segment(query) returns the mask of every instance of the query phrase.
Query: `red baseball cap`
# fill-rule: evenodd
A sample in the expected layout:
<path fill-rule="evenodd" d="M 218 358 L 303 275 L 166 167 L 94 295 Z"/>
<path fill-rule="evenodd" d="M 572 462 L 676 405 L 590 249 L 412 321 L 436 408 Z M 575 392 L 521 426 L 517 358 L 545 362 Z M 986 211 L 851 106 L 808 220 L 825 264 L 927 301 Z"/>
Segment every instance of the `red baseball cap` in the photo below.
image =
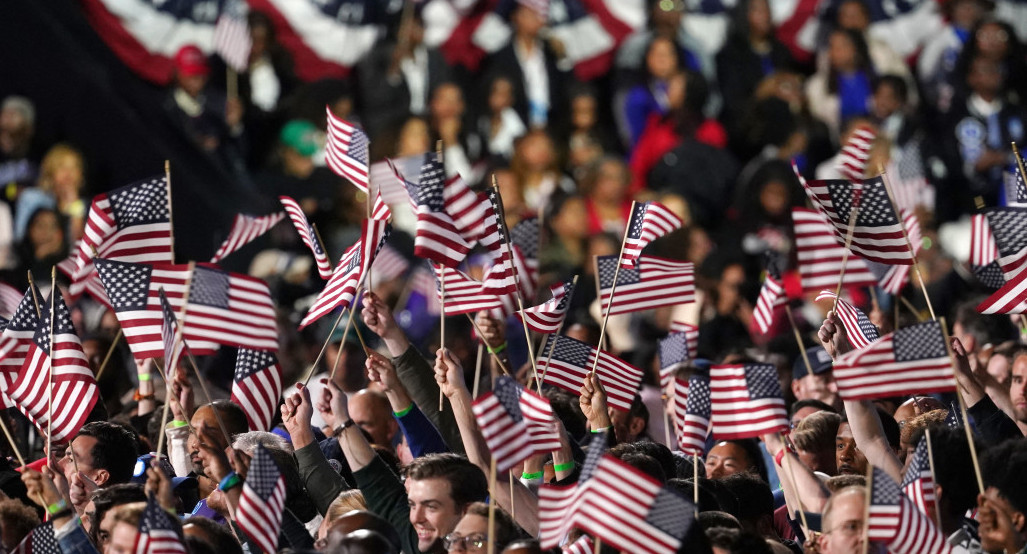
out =
<path fill-rule="evenodd" d="M 178 73 L 184 76 L 206 76 L 209 72 L 209 67 L 206 57 L 200 49 L 194 45 L 186 45 L 179 49 L 174 58 L 174 64 Z"/>

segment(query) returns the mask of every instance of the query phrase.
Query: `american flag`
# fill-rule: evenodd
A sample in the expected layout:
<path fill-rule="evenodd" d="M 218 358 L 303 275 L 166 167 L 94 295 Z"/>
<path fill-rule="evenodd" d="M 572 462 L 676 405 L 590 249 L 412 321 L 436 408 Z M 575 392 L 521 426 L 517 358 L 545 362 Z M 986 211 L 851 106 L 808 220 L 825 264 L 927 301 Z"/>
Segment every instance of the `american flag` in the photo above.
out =
<path fill-rule="evenodd" d="M 9 284 L 0 282 L 0 316 L 9 318 L 13 316 L 24 295 Z"/>
<path fill-rule="evenodd" d="M 652 202 L 636 202 L 633 207 L 623 248 L 621 264 L 621 268 L 634 268 L 645 246 L 656 239 L 682 227 L 683 221 L 670 210 L 660 203 L 651 201 Z"/>
<path fill-rule="evenodd" d="M 141 181 L 94 197 L 85 226 L 83 238 L 79 241 L 75 271 L 70 288 L 73 299 L 85 291 L 87 279 L 96 273 L 92 260 L 97 257 L 118 261 L 137 263 L 169 263 L 173 261 L 171 220 L 170 191 L 164 176 Z"/>
<path fill-rule="evenodd" d="M 272 214 L 257 216 L 241 214 L 236 215 L 228 235 L 209 262 L 214 263 L 219 262 L 229 255 L 267 232 L 284 218 L 286 214 L 282 212 L 277 212 Z"/>
<path fill-rule="evenodd" d="M 528 328 L 539 333 L 557 333 L 562 326 L 573 294 L 574 286 L 574 281 L 566 281 L 551 288 L 552 298 L 542 304 L 525 309 L 518 314 Z"/>
<path fill-rule="evenodd" d="M 492 391 L 474 401 L 472 409 L 484 439 L 496 462 L 498 472 L 504 472 L 529 457 L 558 450 L 561 446 L 555 425 L 555 416 L 547 399 L 519 385 L 511 377 L 501 376 L 496 380 Z"/>
<path fill-rule="evenodd" d="M 617 274 L 617 287 L 613 290 L 613 280 L 617 265 L 617 256 L 596 256 L 601 294 L 601 310 L 605 313 L 609 308 L 609 313 L 613 315 L 660 307 L 694 302 L 695 297 L 694 276 L 694 264 L 649 256 L 639 256 L 637 268 L 621 268 Z M 616 292 L 611 309 L 609 305 L 611 291 Z"/>
<path fill-rule="evenodd" d="M 7 326 L 0 337 L 0 368 L 1 392 L 10 390 L 9 384 L 13 381 L 14 376 L 22 366 L 39 323 L 39 314 L 36 308 L 36 299 L 42 299 L 38 288 L 30 287 L 21 298 Z"/>
<path fill-rule="evenodd" d="M 912 269 L 912 265 L 890 265 L 868 262 L 868 267 L 877 275 L 880 287 L 891 295 L 898 295 L 909 281 L 909 274 Z M 899 210 L 909 240 L 909 244 L 913 249 L 915 255 L 919 255 L 922 248 L 922 232 L 914 207 L 907 208 L 900 205 Z"/>
<path fill-rule="evenodd" d="M 539 538 L 542 548 L 555 548 L 572 529 L 576 523 L 574 515 L 581 498 L 585 492 L 601 460 L 608 449 L 608 431 L 594 433 L 589 444 L 578 481 L 570 485 L 542 485 L 538 492 Z"/>
<path fill-rule="evenodd" d="M 661 389 L 665 389 L 679 368 L 683 367 L 693 357 L 688 347 L 688 342 L 686 333 L 669 333 L 665 338 L 659 340 L 658 347 L 658 353 L 660 365 L 660 375 Z"/>
<path fill-rule="evenodd" d="M 682 321 L 672 321 L 669 327 L 669 331 L 672 333 L 681 332 L 686 334 L 688 348 L 690 352 L 698 354 L 699 338 L 699 330 L 698 326 Z"/>
<path fill-rule="evenodd" d="M 577 525 L 598 539 L 623 551 L 642 554 L 674 554 L 681 546 L 681 542 L 695 521 L 695 506 L 681 495 L 663 486 L 654 478 L 607 453 L 600 461 L 594 474 L 586 486 L 574 516 Z"/>
<path fill-rule="evenodd" d="M 1014 164 L 1004 172 L 1003 180 L 1005 199 L 1005 205 L 1019 207 L 1027 207 L 1027 185 L 1025 185 L 1023 178 L 1018 169 L 1017 164 Z"/>
<path fill-rule="evenodd" d="M 845 261 L 844 286 L 877 286 L 877 279 L 862 258 L 852 253 L 846 259 L 844 246 L 839 245 L 829 224 L 823 215 L 813 210 L 802 208 L 793 208 L 792 213 L 798 266 L 803 292 L 817 291 L 836 286 L 839 280 L 843 258 Z"/>
<path fill-rule="evenodd" d="M 930 515 L 935 506 L 934 481 L 926 433 L 930 431 L 925 431 L 912 454 L 913 458 L 909 464 L 901 484 L 902 490 L 919 510 L 925 514 Z"/>
<path fill-rule="evenodd" d="M 491 187 L 486 194 L 489 205 L 486 211 L 486 231 L 482 241 L 493 253 L 493 264 L 486 273 L 483 285 L 483 292 L 495 295 L 504 295 L 518 292 L 518 281 L 512 253 L 512 246 L 508 247 L 508 234 L 503 216 L 501 201 L 497 189 Z"/>
<path fill-rule="evenodd" d="M 600 351 L 587 344 L 567 336 L 548 335 L 546 343 L 536 359 L 536 370 L 546 373 L 544 382 L 560 387 L 574 394 L 579 393 L 585 379 L 590 373 L 597 355 L 598 361 L 596 372 L 607 394 L 609 406 L 617 410 L 628 411 L 637 392 L 643 375 L 643 371 L 604 351 Z M 555 341 L 556 347 L 550 359 L 549 353 Z"/>
<path fill-rule="evenodd" d="M 278 335 L 274 307 L 268 287 L 263 281 L 244 275 L 227 272 L 205 264 L 197 265 L 191 275 L 189 264 L 142 264 L 96 259 L 96 265 L 101 279 L 114 305 L 114 309 L 135 358 L 141 360 L 164 355 L 161 328 L 162 317 L 159 299 L 159 289 L 164 288 L 171 306 L 179 313 L 186 302 L 184 296 L 187 281 L 192 278 L 185 321 L 180 321 L 185 339 L 194 355 L 213 354 L 221 344 L 265 350 L 278 349 Z"/>
<path fill-rule="evenodd" d="M 349 248 L 343 255 L 330 278 L 299 326 L 301 330 L 326 314 L 336 309 L 345 309 L 352 302 L 363 282 L 369 267 L 390 233 L 390 225 L 385 221 L 367 218 L 362 224 L 362 235 L 360 240 Z M 260 348 L 264 350 L 275 350 L 276 348 Z"/>
<path fill-rule="evenodd" d="M 879 338 L 879 332 L 877 328 L 863 311 L 857 308 L 843 298 L 838 298 L 832 291 L 822 291 L 814 300 L 818 302 L 825 299 L 833 300 L 837 298 L 836 310 L 851 345 L 857 349 L 865 348 Z"/>
<path fill-rule="evenodd" d="M 420 166 L 422 155 L 415 155 L 393 160 L 388 158 L 371 164 L 369 172 L 370 181 L 374 183 L 386 203 L 390 205 L 404 204 L 410 200 L 407 188 L 408 178 L 396 168 L 397 164 L 403 165 L 412 161 L 416 166 L 414 174 Z"/>
<path fill-rule="evenodd" d="M 325 249 L 314 228 L 308 221 L 300 205 L 293 199 L 287 196 L 280 196 L 279 199 L 304 244 L 309 248 L 314 257 L 318 270 L 319 275 L 324 279 L 330 279 L 333 274 L 331 263 Z"/>
<path fill-rule="evenodd" d="M 246 415 L 251 431 L 267 431 L 270 427 L 274 414 L 282 393 L 282 372 L 274 352 L 238 348 L 230 401 L 242 408 Z"/>
<path fill-rule="evenodd" d="M 34 528 L 18 545 L 12 552 L 15 554 L 62 554 L 62 550 L 59 545 L 56 539 L 52 522 L 46 522 Z"/>
<path fill-rule="evenodd" d="M 513 244 L 520 252 L 527 269 L 521 276 L 523 282 L 526 273 L 534 286 L 538 280 L 539 265 L 540 233 L 539 220 L 536 216 L 521 220 L 510 229 L 510 237 Z M 530 297 L 534 295 L 529 293 L 528 288 L 522 284 L 526 294 Z"/>
<path fill-rule="evenodd" d="M 460 232 L 447 209 L 444 192 L 445 184 L 445 172 L 435 153 L 427 153 L 422 166 L 418 185 L 407 184 L 417 219 L 415 238 L 415 255 L 454 268 L 461 263 L 473 246 L 473 242 L 467 241 Z"/>
<path fill-rule="evenodd" d="M 998 252 L 998 261 L 1006 280 L 1009 281 L 1023 272 L 1027 265 L 1027 208 L 1007 208 L 989 208 L 985 212 Z"/>
<path fill-rule="evenodd" d="M 868 260 L 891 265 L 911 265 L 914 253 L 909 248 L 903 222 L 890 198 L 882 176 L 855 182 L 844 180 L 801 181 L 812 202 L 832 225 L 838 244 L 844 244 L 848 235 L 851 210 L 858 209 L 852 234 L 850 250 Z"/>
<path fill-rule="evenodd" d="M 330 107 L 326 106 L 327 124 L 327 135 L 325 156 L 327 165 L 338 175 L 349 180 L 353 184 L 362 192 L 368 193 L 369 181 L 369 166 L 368 161 L 369 141 L 367 135 L 361 130 L 349 123 L 335 116 L 331 111 Z"/>
<path fill-rule="evenodd" d="M 768 261 L 766 269 L 766 275 L 755 306 L 753 317 L 760 332 L 766 334 L 773 325 L 775 308 L 786 305 L 788 300 L 785 291 L 780 272 L 776 264 L 772 261 Z"/>
<path fill-rule="evenodd" d="M 186 346 L 185 340 L 177 336 L 178 330 L 178 323 L 177 318 L 165 294 L 164 290 L 160 289 L 158 293 L 162 312 L 162 323 L 161 334 L 164 349 L 163 353 L 166 376 L 165 377 L 169 382 L 173 380 Z"/>
<path fill-rule="evenodd" d="M 91 296 L 100 303 L 109 308 L 111 305 L 109 300 L 96 272 L 91 269 L 92 273 L 80 286 L 79 290 Z M 56 264 L 56 268 L 69 279 L 69 282 L 73 281 L 77 268 L 78 249 L 81 240 L 76 242 L 69 256 Z"/>
<path fill-rule="evenodd" d="M 41 308 L 40 318 L 17 379 L 11 385 L 8 394 L 26 416 L 35 423 L 40 430 L 52 429 L 48 440 L 61 442 L 74 436 L 82 426 L 99 397 L 99 391 L 78 337 L 72 324 L 70 313 L 59 291 L 54 291 L 51 298 Z M 51 327 L 51 313 L 54 323 Z"/>
<path fill-rule="evenodd" d="M 686 381 L 679 378 L 675 378 L 675 402 L 676 438 L 679 450 L 686 454 L 700 456 L 704 455 L 707 437 L 710 429 L 711 408 L 710 387 L 709 377 L 701 374 L 694 374 Z"/>
<path fill-rule="evenodd" d="M 845 400 L 854 400 L 954 390 L 952 363 L 948 353 L 940 323 L 932 320 L 900 329 L 876 341 L 866 348 L 847 353 L 836 359 L 832 369 L 839 393 Z"/>
<path fill-rule="evenodd" d="M 490 213 L 495 205 L 495 200 L 490 208 L 489 201 L 485 195 L 474 192 L 461 177 L 458 175 L 445 180 L 443 187 L 443 198 L 445 210 L 452 219 L 455 227 L 463 239 L 470 244 L 480 241 L 494 253 L 502 246 L 501 242 L 497 244 L 486 235 L 494 230 L 489 230 L 489 226 L 494 226 L 498 220 L 488 221 L 497 214 L 501 213 L 498 209 Z"/>
<path fill-rule="evenodd" d="M 437 268 L 433 266 L 436 279 L 436 296 L 442 304 L 446 316 L 457 315 L 485 310 L 502 309 L 502 304 L 499 298 L 484 291 L 482 283 L 471 278 L 461 271 L 447 267 Z M 444 282 L 444 292 L 441 286 Z"/>
<path fill-rule="evenodd" d="M 214 28 L 214 49 L 223 60 L 234 70 L 241 73 L 248 69 L 250 52 L 252 45 L 247 19 L 247 10 L 246 3 L 241 0 L 226 0 Z"/>
<path fill-rule="evenodd" d="M 277 552 L 278 539 L 281 528 L 286 494 L 286 483 L 277 464 L 267 449 L 262 445 L 256 446 L 237 509 L 237 524 L 244 533 L 265 552 Z"/>
<path fill-rule="evenodd" d="M 392 217 L 392 213 L 380 189 L 376 191 L 371 211 L 371 219 L 386 221 L 390 220 Z"/>
<path fill-rule="evenodd" d="M 593 554 L 594 550 L 594 540 L 590 537 L 586 535 L 580 535 L 573 543 L 562 545 L 561 550 L 562 554 Z"/>
<path fill-rule="evenodd" d="M 376 256 L 372 264 L 371 281 L 368 287 L 376 287 L 382 284 L 399 278 L 406 273 L 410 266 L 410 263 L 405 256 L 395 249 L 387 244 L 384 244 Z"/>
<path fill-rule="evenodd" d="M 956 403 L 952 402 L 950 404 L 944 424 L 949 428 L 956 429 L 962 428 L 963 424 L 963 421 L 960 416 L 960 411 Z"/>
<path fill-rule="evenodd" d="M 710 371 L 711 423 L 714 434 L 720 439 L 738 439 L 756 437 L 764 434 L 787 431 L 789 423 L 782 392 L 775 366 L 770 364 L 751 363 L 713 366 Z"/>
<path fill-rule="evenodd" d="M 971 218 L 971 238 L 969 263 L 979 281 L 983 284 L 993 289 L 1001 288 L 1005 283 L 1005 278 L 998 262 L 998 250 L 985 214 L 974 214 Z"/>
<path fill-rule="evenodd" d="M 874 466 L 869 477 L 870 500 L 867 521 L 869 540 L 886 544 L 888 551 L 897 554 L 919 554 L 929 552 L 933 554 L 951 553 L 951 549 L 948 544 L 945 535 L 938 530 L 926 515 L 916 509 L 908 499 L 904 496 L 900 487 L 887 473 Z"/>
<path fill-rule="evenodd" d="M 870 127 L 861 126 L 854 131 L 839 153 L 836 164 L 837 169 L 845 178 L 855 181 L 863 179 L 871 147 L 876 137 L 875 133 Z"/>
<path fill-rule="evenodd" d="M 1003 285 L 977 307 L 978 312 L 985 314 L 1017 314 L 1027 312 L 1027 270 L 1020 273 Z"/>
<path fill-rule="evenodd" d="M 155 495 L 150 495 L 147 502 L 139 523 L 139 530 L 135 547 L 136 554 L 166 553 L 171 554 L 179 553 L 184 554 L 188 552 L 184 544 L 184 538 L 178 525 L 172 520 L 173 516 L 163 509 Z"/>

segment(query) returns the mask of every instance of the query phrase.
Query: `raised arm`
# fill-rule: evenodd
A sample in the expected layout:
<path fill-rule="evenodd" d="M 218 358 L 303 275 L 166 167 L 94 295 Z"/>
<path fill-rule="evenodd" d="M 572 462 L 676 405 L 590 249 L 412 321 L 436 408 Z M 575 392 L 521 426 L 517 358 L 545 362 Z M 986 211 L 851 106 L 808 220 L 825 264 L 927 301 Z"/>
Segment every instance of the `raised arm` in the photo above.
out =
<path fill-rule="evenodd" d="M 464 380 L 463 370 L 447 349 L 438 349 L 435 367 L 436 379 L 443 392 L 450 400 L 469 460 L 476 465 L 488 476 L 491 463 L 491 454 L 478 427 L 471 408 L 472 400 Z M 534 537 L 538 534 L 539 529 L 537 497 L 518 480 L 514 480 L 512 498 L 509 486 L 498 486 L 490 493 L 507 512 L 516 515 L 516 522 L 526 531 Z M 508 474 L 497 475 L 497 482 L 505 484 L 509 482 Z"/>
<path fill-rule="evenodd" d="M 390 403 L 394 417 L 398 423 L 413 457 L 419 457 L 426 454 L 448 452 L 448 447 L 437 429 L 418 408 L 411 399 L 406 389 L 398 378 L 392 362 L 377 352 L 370 351 L 366 362 L 367 374 L 370 381 L 380 383 Z"/>
<path fill-rule="evenodd" d="M 787 449 L 779 434 L 767 434 L 761 437 L 770 453 L 775 454 L 775 463 L 780 459 L 779 466 L 783 469 L 776 471 L 782 483 L 782 487 L 790 506 L 814 512 L 821 512 L 830 494 L 818 477 L 805 465 L 801 461 L 795 453 Z"/>

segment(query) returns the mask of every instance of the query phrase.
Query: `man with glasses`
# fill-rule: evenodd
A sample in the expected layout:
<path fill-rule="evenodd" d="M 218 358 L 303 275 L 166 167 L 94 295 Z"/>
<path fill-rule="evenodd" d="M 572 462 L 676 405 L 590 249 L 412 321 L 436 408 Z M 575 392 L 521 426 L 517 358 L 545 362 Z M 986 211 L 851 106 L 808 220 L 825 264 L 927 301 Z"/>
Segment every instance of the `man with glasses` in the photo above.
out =
<path fill-rule="evenodd" d="M 833 494 L 825 505 L 822 515 L 822 525 L 823 533 L 817 538 L 817 549 L 820 554 L 858 554 L 863 552 L 866 493 L 865 488 L 860 486 L 851 486 L 842 489 Z"/>

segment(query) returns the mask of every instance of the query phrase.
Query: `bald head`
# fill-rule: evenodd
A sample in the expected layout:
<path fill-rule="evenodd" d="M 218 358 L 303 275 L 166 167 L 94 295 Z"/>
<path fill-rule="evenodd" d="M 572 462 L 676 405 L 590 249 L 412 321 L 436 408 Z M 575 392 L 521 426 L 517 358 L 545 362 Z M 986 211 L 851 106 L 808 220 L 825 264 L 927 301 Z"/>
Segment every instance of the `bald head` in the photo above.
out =
<path fill-rule="evenodd" d="M 338 518 L 329 528 L 326 538 L 327 542 L 326 551 L 335 551 L 333 548 L 339 545 L 348 536 L 352 533 L 360 531 L 372 531 L 387 539 L 397 552 L 400 547 L 400 539 L 394 528 L 383 518 L 371 512 L 362 510 L 354 510 Z"/>
<path fill-rule="evenodd" d="M 349 413 L 353 420 L 370 435 L 374 443 L 386 447 L 391 447 L 393 438 L 398 430 L 398 425 L 392 415 L 392 408 L 386 395 L 380 392 L 364 389 L 353 395 L 349 401 Z"/>

